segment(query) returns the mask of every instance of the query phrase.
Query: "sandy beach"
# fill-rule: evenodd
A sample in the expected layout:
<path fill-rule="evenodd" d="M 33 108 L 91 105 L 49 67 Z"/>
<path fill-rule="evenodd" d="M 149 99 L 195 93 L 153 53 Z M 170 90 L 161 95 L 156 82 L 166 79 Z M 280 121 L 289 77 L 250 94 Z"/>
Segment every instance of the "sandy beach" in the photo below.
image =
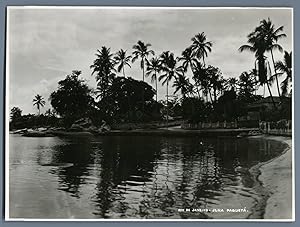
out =
<path fill-rule="evenodd" d="M 281 155 L 275 158 L 264 163 L 261 163 L 251 169 L 255 173 L 255 169 L 259 170 L 258 173 L 258 180 L 262 185 L 264 189 L 263 190 L 266 194 L 266 200 L 263 204 L 264 208 L 264 212 L 263 219 L 293 219 L 292 204 L 292 138 L 288 137 L 272 136 L 263 136 L 267 139 L 279 141 L 287 144 L 288 146 Z"/>

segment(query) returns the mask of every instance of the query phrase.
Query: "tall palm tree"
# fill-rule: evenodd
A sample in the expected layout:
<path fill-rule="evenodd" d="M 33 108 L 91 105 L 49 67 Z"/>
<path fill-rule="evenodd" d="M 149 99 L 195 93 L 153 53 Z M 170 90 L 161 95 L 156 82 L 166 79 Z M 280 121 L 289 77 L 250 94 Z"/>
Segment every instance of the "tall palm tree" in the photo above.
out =
<path fill-rule="evenodd" d="M 223 86 L 223 82 L 224 82 L 223 78 L 221 74 L 221 71 L 216 67 L 209 65 L 207 69 L 208 77 L 210 85 L 211 89 L 212 87 L 214 98 L 214 102 L 218 101 L 217 100 L 217 92 L 220 91 L 222 92 Z"/>
<path fill-rule="evenodd" d="M 150 54 L 154 55 L 155 54 L 153 50 L 149 49 L 148 48 L 152 45 L 148 43 L 146 44 L 143 42 L 139 40 L 133 47 L 134 51 L 132 52 L 133 58 L 132 57 L 132 62 L 135 62 L 139 57 L 141 60 L 140 64 L 143 73 L 142 77 L 144 82 L 145 70 L 145 60 Z"/>
<path fill-rule="evenodd" d="M 288 53 L 289 52 L 285 51 L 284 56 L 284 61 L 279 61 L 275 63 L 275 68 L 279 71 L 277 75 L 281 75 L 286 74 L 286 78 L 281 82 L 282 95 L 286 96 L 289 85 L 292 81 L 292 52 Z"/>
<path fill-rule="evenodd" d="M 45 104 L 45 102 L 42 96 L 38 94 L 37 94 L 33 100 L 33 106 L 37 106 L 38 111 L 38 115 L 40 115 L 40 108 L 44 106 Z"/>
<path fill-rule="evenodd" d="M 155 82 L 156 90 L 156 103 L 158 100 L 158 96 L 157 79 L 158 79 L 157 77 L 161 70 L 161 64 L 160 60 L 156 57 L 154 57 L 149 60 L 150 61 L 146 60 L 146 77 L 151 76 L 151 83 Z"/>
<path fill-rule="evenodd" d="M 185 72 L 187 72 L 188 68 L 190 67 L 190 68 L 193 73 L 193 68 L 194 66 L 197 62 L 197 58 L 196 58 L 194 53 L 191 47 L 187 47 L 182 53 L 180 57 L 178 57 L 178 61 L 181 62 L 182 62 L 182 66 Z"/>
<path fill-rule="evenodd" d="M 270 82 L 268 78 L 268 63 L 265 54 L 268 48 L 268 45 L 265 38 L 263 36 L 256 32 L 252 32 L 247 36 L 248 40 L 248 44 L 244 45 L 242 45 L 239 49 L 240 53 L 246 50 L 255 53 L 256 60 L 255 61 L 255 69 L 257 69 L 258 78 L 261 85 L 265 85 L 266 83 L 272 102 L 275 109 L 277 108 L 274 101 L 272 93 L 270 87 Z"/>
<path fill-rule="evenodd" d="M 187 69 L 190 68 L 193 75 L 192 76 L 193 79 L 195 79 L 195 74 L 194 69 L 197 65 L 199 62 L 197 59 L 197 58 L 191 47 L 187 47 L 182 53 L 180 57 L 178 57 L 178 61 L 181 62 L 182 62 L 182 66 L 185 73 L 189 70 Z M 200 91 L 201 87 L 199 90 L 200 83 L 197 83 L 195 80 L 196 90 L 200 99 Z"/>
<path fill-rule="evenodd" d="M 195 55 L 198 59 L 202 59 L 203 61 L 204 66 L 205 64 L 205 56 L 206 58 L 208 56 L 208 52 L 211 52 L 212 42 L 208 41 L 207 40 L 206 36 L 204 32 L 203 32 L 195 35 L 191 40 L 192 41 L 191 48 Z"/>
<path fill-rule="evenodd" d="M 131 56 L 130 55 L 126 55 L 126 50 L 120 49 L 116 54 L 114 58 L 116 64 L 118 64 L 117 71 L 120 72 L 122 71 L 124 77 L 126 77 L 125 74 L 125 66 L 129 66 L 127 67 L 131 68 L 131 65 L 129 63 L 131 59 Z"/>
<path fill-rule="evenodd" d="M 113 58 L 113 54 L 110 52 L 110 48 L 104 46 L 100 49 L 102 50 L 97 50 L 96 56 L 98 56 L 90 67 L 92 70 L 93 68 L 92 75 L 96 74 L 97 88 L 99 92 L 99 97 L 102 98 L 107 94 L 107 90 L 109 86 L 112 82 L 115 76 L 115 70 L 114 65 L 115 67 L 115 62 Z"/>
<path fill-rule="evenodd" d="M 278 49 L 281 53 L 283 51 L 282 47 L 278 44 L 278 40 L 282 38 L 286 37 L 286 34 L 282 33 L 284 26 L 281 26 L 277 28 L 275 28 L 275 26 L 270 19 L 269 17 L 267 21 L 265 19 L 260 22 L 260 26 L 258 26 L 255 30 L 255 34 L 256 32 L 258 36 L 262 36 L 266 43 L 266 51 L 271 53 L 272 60 L 275 73 L 275 77 L 277 86 L 278 94 L 280 97 L 280 92 L 278 78 L 276 74 L 277 74 L 273 52 L 273 50 L 274 50 Z"/>
<path fill-rule="evenodd" d="M 162 86 L 163 85 L 167 84 L 167 106 L 168 104 L 168 100 L 169 94 L 168 89 L 169 83 L 172 79 L 176 79 L 176 77 L 181 75 L 184 74 L 184 71 L 182 67 L 181 66 L 177 66 L 177 62 L 175 56 L 174 58 L 174 54 L 168 51 L 166 51 L 162 53 L 160 57 L 161 65 L 162 65 L 161 68 L 163 72 L 163 74 L 159 76 L 159 81 L 163 80 Z M 168 116 L 168 110 L 167 112 L 167 118 Z"/>
<path fill-rule="evenodd" d="M 207 68 L 200 62 L 198 61 L 194 64 L 193 69 L 194 67 L 193 73 L 193 77 L 192 77 L 195 82 L 194 84 L 199 97 L 200 98 L 200 90 L 201 88 L 202 90 L 202 94 L 208 95 L 208 85 L 209 84 L 205 83 L 207 78 Z M 198 88 L 200 87 L 200 89 Z"/>
<path fill-rule="evenodd" d="M 115 71 L 114 66 L 115 66 L 115 62 L 113 58 L 113 54 L 110 52 L 110 48 L 108 48 L 102 45 L 101 50 L 97 50 L 96 56 L 97 56 L 90 68 L 93 69 L 92 75 L 96 73 L 96 79 L 97 81 L 103 78 L 100 77 L 106 77 L 107 79 L 111 79 L 113 76 L 112 72 L 114 72 Z"/>

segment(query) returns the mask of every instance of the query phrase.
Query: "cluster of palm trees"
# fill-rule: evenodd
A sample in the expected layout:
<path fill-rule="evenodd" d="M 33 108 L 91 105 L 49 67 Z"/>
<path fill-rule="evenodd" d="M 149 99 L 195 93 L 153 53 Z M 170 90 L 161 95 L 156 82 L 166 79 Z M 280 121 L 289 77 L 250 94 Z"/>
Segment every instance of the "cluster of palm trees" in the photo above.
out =
<path fill-rule="evenodd" d="M 198 96 L 199 98 L 210 97 L 211 102 L 216 101 L 218 95 L 223 88 L 224 79 L 221 74 L 220 70 L 216 67 L 210 65 L 206 66 L 205 59 L 212 50 L 212 42 L 207 41 L 206 35 L 202 32 L 195 35 L 191 40 L 191 45 L 182 52 L 181 56 L 175 57 L 174 52 L 166 51 L 155 57 L 155 53 L 151 48 L 151 44 L 143 42 L 139 40 L 133 47 L 132 55 L 127 54 L 127 51 L 122 49 L 113 55 L 110 51 L 110 48 L 104 47 L 97 51 L 97 58 L 91 66 L 93 70 L 92 74 L 96 74 L 97 87 L 100 94 L 105 94 L 105 88 L 111 83 L 112 79 L 116 74 L 116 72 L 122 73 L 124 77 L 126 77 L 125 70 L 126 66 L 130 68 L 132 63 L 139 59 L 142 72 L 142 80 L 145 81 L 145 77 L 150 77 L 152 83 L 155 83 L 156 97 L 156 101 L 158 101 L 157 86 L 158 88 L 158 81 L 162 81 L 162 85 L 166 85 L 167 100 L 169 96 L 169 85 L 170 81 L 173 81 L 174 93 L 181 92 L 182 96 L 187 97 Z M 191 83 L 188 73 L 191 73 L 192 82 Z"/>
<path fill-rule="evenodd" d="M 183 98 L 188 97 L 195 97 L 205 99 L 213 103 L 217 101 L 218 96 L 222 95 L 225 90 L 238 90 L 242 92 L 251 94 L 257 90 L 259 85 L 266 86 L 273 100 L 271 89 L 272 82 L 276 82 L 278 96 L 285 96 L 292 79 L 291 74 L 291 53 L 285 52 L 284 61 L 275 62 L 274 55 L 275 50 L 283 51 L 282 47 L 277 43 L 280 39 L 286 36 L 283 32 L 283 26 L 276 28 L 270 19 L 266 20 L 262 20 L 259 25 L 248 36 L 248 44 L 244 45 L 239 48 L 241 52 L 248 50 L 255 53 L 255 67 L 251 71 L 242 73 L 239 79 L 232 77 L 225 79 L 219 69 L 211 65 L 206 65 L 205 59 L 212 50 L 212 42 L 207 40 L 206 36 L 203 32 L 195 35 L 191 40 L 191 44 L 177 58 L 171 51 L 165 51 L 159 55 L 155 56 L 155 52 L 151 48 L 151 44 L 143 42 L 139 40 L 133 47 L 132 55 L 128 54 L 125 50 L 121 49 L 115 54 L 111 54 L 109 48 L 103 47 L 97 54 L 97 58 L 91 68 L 94 69 L 93 73 L 97 72 L 96 78 L 100 92 L 105 93 L 105 87 L 108 85 L 111 78 L 116 75 L 115 72 L 121 72 L 125 78 L 125 67 L 131 67 L 132 63 L 139 59 L 142 72 L 142 80 L 145 81 L 145 77 L 151 77 L 151 83 L 155 83 L 156 97 L 156 101 L 158 101 L 158 81 L 162 81 L 162 85 L 166 85 L 167 103 L 169 95 L 169 84 L 173 80 L 174 94 L 180 92 Z M 285 73 L 286 77 L 281 84 L 281 93 L 278 78 Z M 271 67 L 266 53 L 270 53 L 273 66 Z M 100 86 L 104 82 L 105 86 Z M 117 69 L 113 68 L 117 65 Z"/>
<path fill-rule="evenodd" d="M 281 84 L 282 94 L 284 96 L 288 94 L 288 90 L 292 82 L 292 52 L 288 53 L 290 52 L 285 51 L 284 56 L 284 61 L 277 61 L 275 64 L 275 68 L 277 71 L 275 75 L 277 79 L 277 76 L 285 75 L 286 76 L 284 80 L 283 80 Z M 290 95 L 291 93 L 291 89 L 289 93 Z"/>
<path fill-rule="evenodd" d="M 182 55 L 175 58 L 173 53 L 167 51 L 162 53 L 158 59 L 159 66 L 158 69 L 153 72 L 153 68 L 151 63 L 153 60 L 148 61 L 147 68 L 147 72 L 149 72 L 157 78 L 157 74 L 161 73 L 157 80 L 163 81 L 163 85 L 166 84 L 167 90 L 167 99 L 169 95 L 168 92 L 169 81 L 173 80 L 174 93 L 181 92 L 183 98 L 198 96 L 198 98 L 203 98 L 210 94 L 211 102 L 215 101 L 217 97 L 217 91 L 222 91 L 222 84 L 224 80 L 219 69 L 210 65 L 206 66 L 205 63 L 205 59 L 212 50 L 212 42 L 207 41 L 206 35 L 202 32 L 195 35 L 191 40 L 191 45 L 184 50 L 181 54 Z M 214 93 L 214 101 L 213 99 L 211 93 Z M 193 81 L 189 81 L 191 77 Z M 152 80 L 156 78 L 152 78 Z"/>
<path fill-rule="evenodd" d="M 262 20 L 258 26 L 247 36 L 248 40 L 248 44 L 241 46 L 238 50 L 242 52 L 246 50 L 255 53 L 255 69 L 257 73 L 258 79 L 261 85 L 266 85 L 268 89 L 270 95 L 273 101 L 273 96 L 270 87 L 272 83 L 276 81 L 277 92 L 279 97 L 287 95 L 288 86 L 291 81 L 291 73 L 292 69 L 291 58 L 291 53 L 285 52 L 284 58 L 284 62 L 278 61 L 277 63 L 274 58 L 274 51 L 277 50 L 281 52 L 284 50 L 278 42 L 280 39 L 286 37 L 286 34 L 282 33 L 283 29 L 283 26 L 276 28 L 272 22 L 269 17 L 267 20 Z M 282 93 L 280 92 L 280 88 L 278 80 L 278 76 L 282 75 L 286 73 L 286 79 L 284 79 L 281 85 Z M 273 71 L 268 58 L 267 53 L 270 53 L 273 65 Z M 274 100 L 273 102 L 275 107 Z"/>

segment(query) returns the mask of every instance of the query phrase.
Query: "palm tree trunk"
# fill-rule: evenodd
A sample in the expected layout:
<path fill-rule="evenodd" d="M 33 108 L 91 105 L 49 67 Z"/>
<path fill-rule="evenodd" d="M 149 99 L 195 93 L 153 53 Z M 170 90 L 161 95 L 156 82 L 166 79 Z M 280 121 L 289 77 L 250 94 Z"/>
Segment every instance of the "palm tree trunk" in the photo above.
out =
<path fill-rule="evenodd" d="M 196 87 L 196 90 L 199 98 L 201 98 L 199 88 L 198 89 L 197 83 L 195 83 Z M 190 63 L 189 61 L 190 67 L 194 78 L 194 71 L 192 65 L 191 61 Z"/>
<path fill-rule="evenodd" d="M 274 101 L 272 93 L 269 85 L 268 82 L 266 82 L 269 93 L 273 104 L 274 108 L 277 109 L 276 105 Z"/>
<path fill-rule="evenodd" d="M 144 108 L 145 110 L 144 105 L 144 96 L 145 90 L 143 89 L 142 95 L 142 99 L 143 103 L 142 105 L 143 111 L 143 115 L 144 113 Z M 144 60 L 142 57 L 142 65 L 143 79 L 143 83 L 144 81 Z"/>
<path fill-rule="evenodd" d="M 143 79 L 143 83 L 144 81 L 144 58 L 142 58 L 142 65 Z"/>
<path fill-rule="evenodd" d="M 158 101 L 158 97 L 157 96 L 158 96 L 157 85 L 157 78 L 155 74 L 156 81 L 155 79 L 156 83 L 156 102 Z"/>
<path fill-rule="evenodd" d="M 156 89 L 156 106 L 155 104 L 157 113 L 159 112 L 158 106 L 157 102 L 158 104 L 158 96 L 157 83 L 157 78 L 155 73 L 155 77 Z"/>
<path fill-rule="evenodd" d="M 167 82 L 167 129 L 168 127 L 168 121 L 169 113 L 168 100 L 168 79 Z"/>
<path fill-rule="evenodd" d="M 200 92 L 198 86 L 196 84 L 196 89 L 199 99 L 201 98 Z"/>
<path fill-rule="evenodd" d="M 277 72 L 275 65 L 275 62 L 272 49 L 271 50 L 271 55 L 274 68 L 275 75 L 276 74 L 278 73 Z M 279 97 L 281 97 L 280 91 L 279 87 L 278 76 L 276 75 L 275 77 L 277 86 L 277 89 Z"/>
<path fill-rule="evenodd" d="M 124 77 L 127 77 L 125 75 L 125 71 L 123 66 L 123 70 L 122 68 Z"/>
<path fill-rule="evenodd" d="M 211 91 L 212 90 L 208 89 L 209 95 L 212 103 L 213 103 L 213 99 L 212 96 Z"/>
<path fill-rule="evenodd" d="M 214 93 L 214 102 L 218 101 L 217 100 L 216 88 L 213 89 Z"/>
<path fill-rule="evenodd" d="M 128 110 L 129 108 L 128 113 L 128 121 L 131 122 L 131 113 L 132 115 L 131 109 L 131 105 L 129 96 L 127 97 L 128 105 Z"/>
<path fill-rule="evenodd" d="M 203 98 L 204 101 L 204 99 L 202 89 L 201 83 L 200 82 L 199 88 L 199 99 Z M 200 92 L 202 92 L 202 96 L 200 93 Z"/>

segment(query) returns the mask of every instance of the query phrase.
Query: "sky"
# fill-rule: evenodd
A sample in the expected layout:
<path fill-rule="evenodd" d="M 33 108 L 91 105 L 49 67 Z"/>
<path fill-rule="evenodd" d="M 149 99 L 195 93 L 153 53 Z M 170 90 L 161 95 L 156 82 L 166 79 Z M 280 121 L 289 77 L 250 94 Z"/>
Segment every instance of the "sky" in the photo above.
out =
<path fill-rule="evenodd" d="M 110 47 L 113 53 L 122 48 L 131 53 L 132 47 L 139 40 L 150 44 L 156 55 L 168 50 L 179 56 L 183 50 L 191 44 L 191 38 L 198 33 L 204 32 L 213 45 L 205 63 L 218 67 L 225 78 L 232 77 L 238 77 L 242 72 L 251 70 L 254 66 L 254 55 L 248 52 L 239 53 L 238 48 L 247 42 L 247 36 L 259 23 L 263 19 L 270 18 L 276 27 L 284 25 L 284 33 L 288 36 L 278 41 L 285 51 L 292 52 L 292 13 L 291 9 L 251 8 L 228 9 L 204 8 L 95 8 L 57 7 L 43 8 L 21 7 L 12 7 L 8 9 L 7 32 L 7 65 L 9 81 L 9 108 L 16 106 L 23 110 L 23 114 L 32 113 L 37 113 L 37 109 L 31 103 L 36 94 L 42 95 L 46 102 L 43 112 L 50 108 L 49 96 L 57 87 L 58 81 L 63 79 L 74 70 L 82 70 L 82 79 L 85 79 L 91 88 L 96 88 L 95 78 L 91 75 L 92 71 L 89 66 L 94 62 L 96 50 L 104 46 Z M 142 81 L 142 72 L 138 61 L 125 70 L 126 75 Z M 164 99 L 166 94 L 166 87 L 159 85 L 158 92 L 158 99 Z M 283 60 L 283 53 L 275 51 L 274 56 L 276 60 Z M 277 95 L 275 85 L 271 90 Z M 150 77 L 145 80 L 150 84 Z M 258 92 L 263 93 L 262 87 Z M 186 76 L 191 77 L 190 73 Z"/>

